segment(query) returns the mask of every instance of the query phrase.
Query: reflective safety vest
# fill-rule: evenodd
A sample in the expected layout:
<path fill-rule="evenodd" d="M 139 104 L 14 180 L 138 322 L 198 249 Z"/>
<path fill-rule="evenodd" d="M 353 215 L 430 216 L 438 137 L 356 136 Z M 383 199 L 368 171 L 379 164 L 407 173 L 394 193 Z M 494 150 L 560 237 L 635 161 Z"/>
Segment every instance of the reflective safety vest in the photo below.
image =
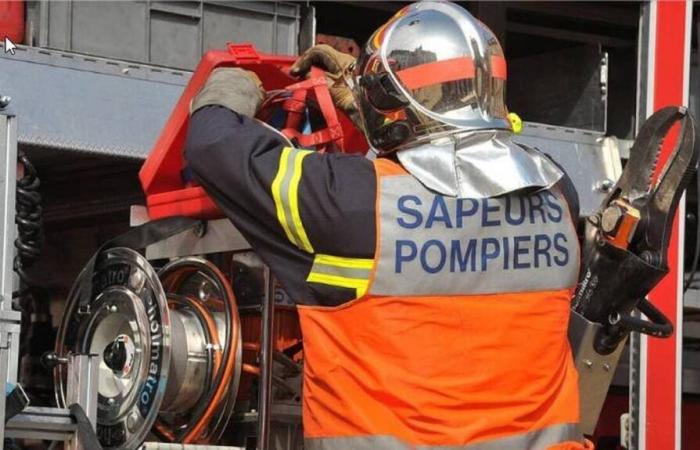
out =
<path fill-rule="evenodd" d="M 379 158 L 375 163 L 377 178 L 377 244 L 374 260 L 318 256 L 310 276 L 333 277 L 357 288 L 358 298 L 338 307 L 299 306 L 304 343 L 305 367 L 303 418 L 306 450 L 435 449 L 492 450 L 587 449 L 578 427 L 579 403 L 576 372 L 567 338 L 570 301 L 579 271 L 579 244 L 567 201 L 556 189 L 479 200 L 444 197 L 427 189 L 394 162 Z"/>

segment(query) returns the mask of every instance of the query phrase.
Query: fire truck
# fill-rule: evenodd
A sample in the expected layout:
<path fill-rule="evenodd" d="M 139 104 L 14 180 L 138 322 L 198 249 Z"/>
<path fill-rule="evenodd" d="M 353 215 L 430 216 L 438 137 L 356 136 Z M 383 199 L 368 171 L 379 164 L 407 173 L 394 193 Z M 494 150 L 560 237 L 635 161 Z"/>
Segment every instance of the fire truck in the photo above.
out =
<path fill-rule="evenodd" d="M 301 392 L 303 345 L 295 308 L 277 280 L 244 239 L 191 178 L 179 152 L 186 132 L 189 101 L 214 66 L 233 65 L 257 71 L 270 95 L 271 108 L 285 106 L 284 91 L 320 99 L 324 83 L 293 80 L 286 72 L 296 55 L 318 42 L 351 54 L 406 2 L 76 1 L 0 1 L 0 172 L 0 231 L 0 376 L 7 395 L 0 398 L 0 435 L 6 448 L 46 448 L 61 440 L 66 448 L 173 449 L 302 449 Z M 683 105 L 699 116 L 697 17 L 691 1 L 645 2 L 460 2 L 494 31 L 502 43 L 508 62 L 507 104 L 525 123 L 517 139 L 549 154 L 568 171 L 580 195 L 582 218 L 593 214 L 612 189 L 634 151 L 632 144 L 645 118 L 667 105 Z M 676 215 L 668 254 L 670 272 L 648 298 L 673 323 L 675 334 L 663 340 L 634 332 L 612 361 L 592 359 L 578 368 L 593 386 L 611 386 L 602 392 L 581 390 L 582 403 L 597 405 L 593 422 L 584 424 L 598 449 L 666 450 L 700 448 L 693 425 L 700 412 L 700 284 L 695 280 L 700 252 L 697 179 L 693 180 Z M 366 152 L 366 144 L 344 115 L 319 108 L 303 115 L 319 115 L 325 126 L 301 132 L 312 144 Z M 177 216 L 190 217 L 148 236 L 138 234 L 139 225 Z M 306 120 L 288 111 L 287 120 Z M 670 147 L 665 145 L 660 159 L 668 158 Z"/>

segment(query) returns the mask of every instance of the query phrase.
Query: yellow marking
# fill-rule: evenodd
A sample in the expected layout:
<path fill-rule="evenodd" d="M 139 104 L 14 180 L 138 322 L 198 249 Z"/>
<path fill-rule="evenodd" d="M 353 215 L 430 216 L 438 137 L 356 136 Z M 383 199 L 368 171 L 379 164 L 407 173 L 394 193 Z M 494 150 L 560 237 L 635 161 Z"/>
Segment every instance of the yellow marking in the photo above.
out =
<path fill-rule="evenodd" d="M 521 119 L 516 113 L 512 112 L 507 115 L 507 117 L 511 124 L 513 131 L 516 135 L 521 133 L 523 128 L 523 124 Z"/>
<path fill-rule="evenodd" d="M 320 273 L 312 272 L 307 276 L 307 281 L 339 287 L 347 288 L 356 290 L 356 294 L 358 298 L 363 296 L 367 290 L 368 280 L 358 279 Z"/>
<path fill-rule="evenodd" d="M 309 253 L 313 253 L 314 251 L 303 226 L 300 216 L 298 201 L 298 188 L 301 176 L 302 168 L 302 160 L 312 151 L 298 151 L 294 158 L 293 172 L 289 187 L 289 194 L 288 196 L 290 209 L 295 230 L 301 241 L 298 245 L 301 249 Z"/>
<path fill-rule="evenodd" d="M 373 264 L 373 259 L 366 259 L 343 257 L 320 254 L 316 254 L 314 260 L 314 265 L 319 264 L 340 267 L 360 269 L 371 269 Z"/>

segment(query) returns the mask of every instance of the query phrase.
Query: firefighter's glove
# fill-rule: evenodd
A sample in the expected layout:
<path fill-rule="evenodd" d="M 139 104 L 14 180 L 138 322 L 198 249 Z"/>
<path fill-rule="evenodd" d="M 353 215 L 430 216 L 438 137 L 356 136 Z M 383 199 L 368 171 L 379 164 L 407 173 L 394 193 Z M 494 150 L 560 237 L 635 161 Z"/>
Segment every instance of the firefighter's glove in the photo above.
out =
<path fill-rule="evenodd" d="M 312 66 L 317 67 L 325 71 L 330 94 L 336 107 L 345 112 L 352 117 L 357 111 L 357 107 L 352 92 L 346 81 L 352 74 L 355 64 L 355 58 L 350 55 L 340 52 L 328 45 L 324 44 L 319 44 L 309 49 L 301 56 L 297 60 L 290 69 L 291 76 L 300 77 L 308 74 Z"/>
<path fill-rule="evenodd" d="M 217 105 L 225 107 L 239 114 L 251 117 L 255 116 L 264 98 L 264 91 L 260 80 L 255 73 L 238 68 L 217 68 L 211 74 L 200 91 L 194 98 L 191 104 L 190 114 L 203 107 L 211 105 Z"/>

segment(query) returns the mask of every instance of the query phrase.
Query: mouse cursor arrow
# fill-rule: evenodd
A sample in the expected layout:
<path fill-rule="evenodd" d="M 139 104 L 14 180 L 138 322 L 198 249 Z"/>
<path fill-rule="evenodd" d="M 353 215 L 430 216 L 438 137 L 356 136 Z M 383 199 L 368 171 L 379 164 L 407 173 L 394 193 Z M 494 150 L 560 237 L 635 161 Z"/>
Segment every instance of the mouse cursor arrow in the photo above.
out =
<path fill-rule="evenodd" d="M 4 37 L 4 52 L 8 54 L 8 52 L 15 56 L 15 52 L 17 47 L 8 37 Z"/>

